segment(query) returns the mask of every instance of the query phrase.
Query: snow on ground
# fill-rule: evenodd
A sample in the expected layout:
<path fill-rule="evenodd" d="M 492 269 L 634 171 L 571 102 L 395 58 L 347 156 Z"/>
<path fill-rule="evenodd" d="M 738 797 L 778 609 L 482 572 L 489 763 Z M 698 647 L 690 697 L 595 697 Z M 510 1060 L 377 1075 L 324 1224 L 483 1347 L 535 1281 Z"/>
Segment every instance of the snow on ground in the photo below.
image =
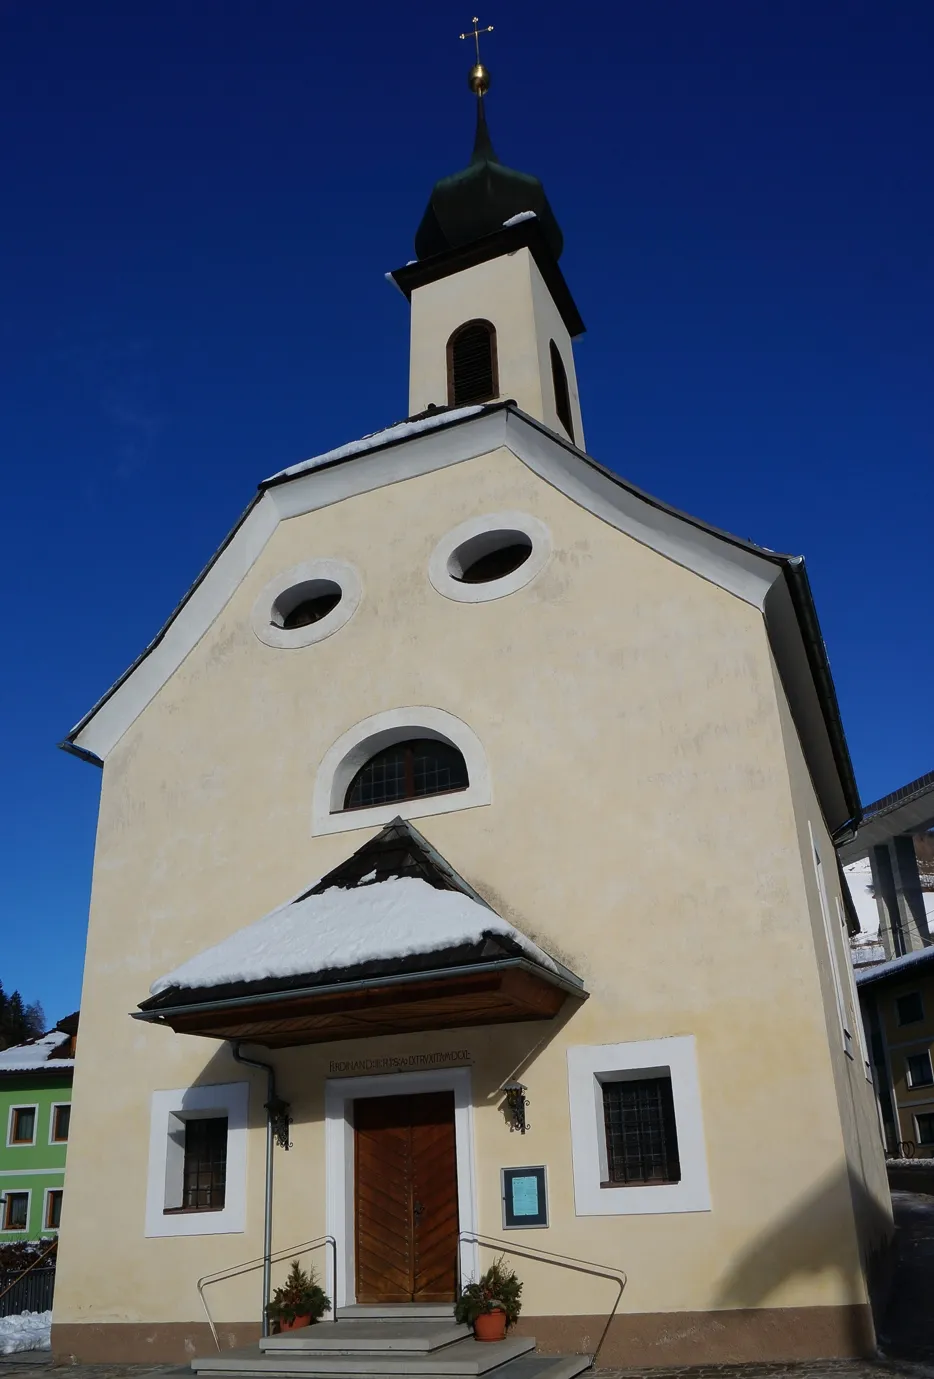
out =
<path fill-rule="evenodd" d="M 50 1349 L 51 1310 L 42 1313 L 26 1312 L 0 1318 L 0 1355 L 8 1355 L 21 1352 Z"/>
<path fill-rule="evenodd" d="M 0 1071 L 7 1072 L 21 1069 L 26 1070 L 39 1067 L 52 1069 L 73 1070 L 74 1062 L 70 1059 L 55 1059 L 50 1056 L 58 1048 L 68 1044 L 68 1037 L 59 1030 L 54 1030 L 41 1037 L 23 1044 L 4 1049 L 0 1054 Z"/>
<path fill-rule="evenodd" d="M 172 987 L 197 988 L 300 975 L 430 952 L 478 942 L 486 935 L 510 937 L 539 965 L 556 972 L 555 964 L 539 947 L 487 907 L 458 891 L 440 890 L 415 877 L 391 877 L 382 882 L 345 889 L 335 888 L 293 900 L 191 959 L 154 983 L 150 989 L 154 996 Z"/>
<path fill-rule="evenodd" d="M 286 468 L 273 475 L 265 482 L 298 475 L 335 461 L 351 457 L 388 443 L 403 440 L 479 413 L 485 409 L 482 404 L 441 411 L 436 415 L 409 421 L 402 422 Z"/>

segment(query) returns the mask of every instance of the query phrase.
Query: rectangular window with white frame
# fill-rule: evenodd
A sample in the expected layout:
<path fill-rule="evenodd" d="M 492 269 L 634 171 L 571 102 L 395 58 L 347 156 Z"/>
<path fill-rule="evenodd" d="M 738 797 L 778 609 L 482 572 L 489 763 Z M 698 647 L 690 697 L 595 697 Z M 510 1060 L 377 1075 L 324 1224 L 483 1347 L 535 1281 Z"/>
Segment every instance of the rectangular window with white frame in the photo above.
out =
<path fill-rule="evenodd" d="M 11 1106 L 9 1112 L 7 1136 L 7 1148 L 35 1146 L 36 1140 L 36 1130 L 38 1115 L 38 1104 Z"/>
<path fill-rule="evenodd" d="M 934 1071 L 930 1051 L 927 1050 L 921 1053 L 907 1056 L 905 1061 L 908 1086 L 912 1089 L 934 1085 Z"/>
<path fill-rule="evenodd" d="M 675 1036 L 656 1040 L 592 1046 L 572 1046 L 567 1050 L 575 1210 L 577 1216 L 679 1213 L 710 1210 L 710 1196 L 695 1041 L 693 1036 Z"/>
<path fill-rule="evenodd" d="M 51 1188 L 45 1190 L 45 1198 L 43 1208 L 43 1230 L 49 1232 L 58 1231 L 60 1227 L 63 1190 Z"/>
<path fill-rule="evenodd" d="M 237 1233 L 246 1229 L 246 1167 L 249 1088 L 248 1082 L 191 1087 L 153 1094 L 152 1101 L 145 1233 L 148 1237 Z"/>
<path fill-rule="evenodd" d="M 20 1232 L 24 1233 L 28 1230 L 31 1193 L 28 1189 L 23 1191 L 8 1191 L 3 1194 L 2 1205 L 0 1212 L 0 1228 L 5 1232 Z"/>
<path fill-rule="evenodd" d="M 69 1137 L 71 1106 L 70 1102 L 64 1103 L 53 1103 L 50 1114 L 50 1135 L 49 1140 L 50 1144 L 67 1143 Z"/>
<path fill-rule="evenodd" d="M 914 1117 L 917 1144 L 934 1151 L 934 1112 L 916 1113 Z"/>

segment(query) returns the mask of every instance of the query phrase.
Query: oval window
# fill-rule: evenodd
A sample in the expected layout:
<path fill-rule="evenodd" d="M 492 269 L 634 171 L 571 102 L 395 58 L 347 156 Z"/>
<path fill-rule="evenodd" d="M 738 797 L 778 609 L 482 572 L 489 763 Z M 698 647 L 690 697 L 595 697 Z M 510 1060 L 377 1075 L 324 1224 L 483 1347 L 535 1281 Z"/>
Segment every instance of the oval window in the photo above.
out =
<path fill-rule="evenodd" d="M 287 630 L 304 628 L 322 620 L 340 603 L 343 594 L 340 586 L 333 581 L 321 579 L 308 581 L 285 590 L 274 602 L 270 620 L 272 625 Z"/>
<path fill-rule="evenodd" d="M 479 534 L 458 546 L 449 557 L 448 572 L 452 578 L 462 583 L 473 584 L 483 584 L 505 577 L 523 565 L 532 554 L 533 544 L 529 536 L 522 532 L 498 530 Z"/>

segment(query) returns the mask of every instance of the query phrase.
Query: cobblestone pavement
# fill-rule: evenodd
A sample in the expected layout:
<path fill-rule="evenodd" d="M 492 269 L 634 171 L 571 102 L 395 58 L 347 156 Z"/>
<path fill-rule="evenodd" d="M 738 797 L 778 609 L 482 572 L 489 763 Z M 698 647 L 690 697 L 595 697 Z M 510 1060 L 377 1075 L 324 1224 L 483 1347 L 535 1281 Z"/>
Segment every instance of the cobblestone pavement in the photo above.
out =
<path fill-rule="evenodd" d="M 600 1368 L 597 1379 L 711 1379 L 934 1379 L 934 1196 L 897 1192 L 892 1195 L 898 1229 L 894 1280 L 890 1304 L 879 1328 L 880 1354 L 869 1360 L 820 1360 L 791 1363 L 698 1366 L 633 1370 Z M 117 1365 L 113 1364 L 56 1366 L 46 1357 L 34 1355 L 28 1363 L 16 1356 L 0 1357 L 0 1379 L 192 1379 L 189 1366 Z"/>

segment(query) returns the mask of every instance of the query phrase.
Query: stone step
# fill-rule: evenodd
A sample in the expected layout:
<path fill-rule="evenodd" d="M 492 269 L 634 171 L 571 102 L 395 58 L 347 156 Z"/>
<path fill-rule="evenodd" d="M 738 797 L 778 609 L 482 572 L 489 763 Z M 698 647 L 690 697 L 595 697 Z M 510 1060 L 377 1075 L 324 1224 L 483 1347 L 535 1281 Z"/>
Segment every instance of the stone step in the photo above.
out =
<path fill-rule="evenodd" d="M 420 1318 L 453 1318 L 453 1303 L 389 1303 L 387 1304 L 351 1304 L 338 1308 L 337 1316 L 339 1320 L 364 1320 L 393 1319 L 401 1317 Z"/>
<path fill-rule="evenodd" d="M 370 1350 L 342 1351 L 304 1348 L 261 1350 L 258 1346 L 193 1360 L 190 1367 L 196 1374 L 244 1379 L 250 1376 L 267 1379 L 271 1376 L 300 1376 L 305 1379 L 393 1379 L 397 1376 L 423 1379 L 476 1379 L 534 1350 L 534 1338 L 512 1336 L 498 1342 L 479 1342 L 470 1336 L 433 1351 Z"/>
<path fill-rule="evenodd" d="M 360 1319 L 340 1319 L 336 1322 L 322 1322 L 313 1326 L 264 1338 L 259 1343 L 260 1350 L 267 1354 L 274 1352 L 364 1352 L 377 1353 L 400 1351 L 410 1353 L 425 1353 L 438 1350 L 470 1336 L 470 1328 L 454 1321 L 453 1316 L 439 1318 L 419 1316 L 400 1317 L 395 1315 L 390 1318 Z"/>

